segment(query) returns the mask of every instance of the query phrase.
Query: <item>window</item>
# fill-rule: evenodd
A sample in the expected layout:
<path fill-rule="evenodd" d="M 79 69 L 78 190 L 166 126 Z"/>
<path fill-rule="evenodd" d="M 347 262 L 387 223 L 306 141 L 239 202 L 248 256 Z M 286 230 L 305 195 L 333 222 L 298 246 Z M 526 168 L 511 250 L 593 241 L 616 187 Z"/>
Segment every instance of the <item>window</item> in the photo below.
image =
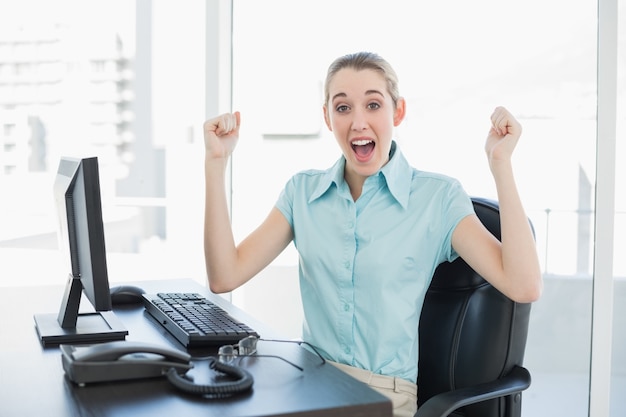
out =
<path fill-rule="evenodd" d="M 3 68 L 5 89 L 12 94 L 2 94 L 3 120 L 17 120 L 16 125 L 1 125 L 3 135 L 13 134 L 11 141 L 30 145 L 10 155 L 0 149 L 0 192 L 4 197 L 0 206 L 0 254 L 3 270 L 14 271 L 28 269 L 18 282 L 8 279 L 13 274 L 3 274 L 0 285 L 64 285 L 68 273 L 57 249 L 55 210 L 52 199 L 52 184 L 60 156 L 98 156 L 100 171 L 110 282 L 178 277 L 189 277 L 205 282 L 201 234 L 202 212 L 202 191 L 194 187 L 202 181 L 202 163 L 193 159 L 199 153 L 195 142 L 190 144 L 190 127 L 203 125 L 204 47 L 204 2 L 153 2 L 119 0 L 82 3 L 66 0 L 52 2 L 34 0 L 23 5 L 0 5 L 0 16 L 11 16 L 10 22 L 2 19 L 3 35 L 13 32 L 0 51 L 0 62 L 14 62 L 19 52 L 22 71 L 43 64 L 49 71 L 28 71 L 29 81 L 47 87 L 36 93 L 22 85 Z M 46 166 L 43 172 L 31 171 L 32 166 Z M 28 124 L 29 117 L 41 121 L 37 126 Z M 23 48 L 6 47 L 19 41 Z M 64 13 L 69 5 L 76 13 Z M 31 14 L 36 1 L 37 17 Z M 19 51 L 36 51 L 34 56 Z M 40 262 L 29 262 L 35 255 Z"/>
<path fill-rule="evenodd" d="M 420 169 L 440 172 L 459 178 L 470 195 L 496 197 L 482 148 L 491 110 L 497 105 L 507 105 L 520 119 L 525 129 L 514 159 L 520 190 L 535 229 L 545 280 L 545 294 L 534 306 L 525 362 L 533 374 L 533 385 L 524 395 L 524 415 L 542 415 L 557 402 L 560 414 L 585 417 L 589 408 L 589 389 L 596 165 L 597 4 L 594 0 L 509 3 L 490 1 L 411 4 L 401 1 L 291 2 L 284 0 L 248 2 L 234 0 L 233 39 L 233 108 L 242 112 L 241 140 L 233 158 L 233 227 L 239 240 L 264 219 L 290 175 L 307 168 L 327 168 L 341 153 L 321 119 L 321 90 L 327 65 L 340 54 L 369 49 L 388 59 L 399 73 L 401 93 L 407 98 L 408 114 L 396 136 L 409 161 Z M 282 323 L 295 337 L 299 336 L 299 317 L 287 323 L 282 310 L 298 297 L 296 255 L 292 248 L 266 271 L 234 294 L 234 299 L 273 323 Z M 614 365 L 624 363 L 626 349 L 614 349 Z M 615 378 L 614 391 L 624 392 L 623 379 Z M 266 10 L 282 10 L 276 17 Z M 620 367 L 615 374 L 624 375 Z"/>

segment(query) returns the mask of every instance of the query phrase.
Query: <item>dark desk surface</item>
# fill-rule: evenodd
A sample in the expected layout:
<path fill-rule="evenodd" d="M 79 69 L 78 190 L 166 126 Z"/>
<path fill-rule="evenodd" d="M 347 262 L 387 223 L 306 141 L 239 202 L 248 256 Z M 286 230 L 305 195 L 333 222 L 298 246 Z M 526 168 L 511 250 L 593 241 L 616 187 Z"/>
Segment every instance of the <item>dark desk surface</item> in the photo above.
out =
<path fill-rule="evenodd" d="M 303 372 L 275 358 L 243 358 L 241 363 L 255 377 L 252 391 L 242 396 L 219 400 L 200 397 L 178 391 L 165 378 L 96 384 L 78 387 L 65 378 L 58 347 L 42 348 L 34 326 L 33 313 L 57 313 L 63 292 L 61 287 L 0 288 L 0 416 L 134 416 L 278 416 L 391 416 L 391 404 L 386 398 L 328 364 L 322 365 L 318 357 L 296 344 L 259 341 L 259 353 L 280 355 L 303 367 Z M 129 330 L 127 340 L 157 343 L 184 350 L 182 346 L 144 312 L 143 306 L 114 307 L 115 313 Z M 149 292 L 169 291 L 198 292 L 214 300 L 231 313 L 253 325 L 266 338 L 280 338 L 272 330 L 192 280 L 166 280 L 135 283 Z M 197 383 L 207 383 L 211 375 L 206 362 L 197 361 L 191 373 Z M 194 355 L 213 353 L 205 350 L 189 352 Z"/>

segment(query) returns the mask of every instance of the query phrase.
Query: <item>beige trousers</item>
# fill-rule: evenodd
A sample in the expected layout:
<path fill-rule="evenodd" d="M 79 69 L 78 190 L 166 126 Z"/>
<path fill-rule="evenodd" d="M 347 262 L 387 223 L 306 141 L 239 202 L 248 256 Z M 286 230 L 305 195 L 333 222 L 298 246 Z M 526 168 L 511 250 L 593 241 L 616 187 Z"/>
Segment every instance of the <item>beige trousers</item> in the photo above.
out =
<path fill-rule="evenodd" d="M 375 374 L 369 371 L 343 364 L 338 363 L 331 361 L 327 361 L 354 378 L 368 385 L 372 388 L 389 398 L 392 402 L 394 417 L 413 417 L 417 410 L 417 385 L 401 378 Z"/>

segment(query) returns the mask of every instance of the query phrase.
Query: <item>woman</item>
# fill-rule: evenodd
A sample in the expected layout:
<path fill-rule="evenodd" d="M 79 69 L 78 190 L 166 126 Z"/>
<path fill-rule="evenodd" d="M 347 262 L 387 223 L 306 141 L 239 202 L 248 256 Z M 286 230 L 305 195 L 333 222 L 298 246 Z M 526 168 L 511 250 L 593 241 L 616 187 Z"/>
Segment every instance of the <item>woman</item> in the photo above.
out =
<path fill-rule="evenodd" d="M 341 57 L 331 64 L 326 78 L 323 111 L 326 125 L 334 134 L 343 155 L 331 169 L 303 171 L 293 176 L 286 185 L 275 206 L 260 226 L 236 246 L 229 220 L 224 185 L 226 164 L 237 142 L 241 117 L 239 113 L 225 114 L 204 123 L 206 176 L 205 250 L 208 279 L 211 290 L 218 293 L 230 291 L 245 283 L 270 263 L 293 240 L 300 256 L 299 272 L 304 314 L 303 339 L 317 347 L 328 360 L 392 398 L 395 416 L 413 415 L 417 406 L 417 327 L 424 296 L 436 266 L 459 256 L 508 297 L 518 302 L 533 302 L 542 291 L 542 280 L 533 236 L 517 191 L 511 161 L 512 153 L 521 134 L 521 125 L 505 108 L 499 107 L 493 112 L 485 149 L 496 186 L 501 213 L 502 243 L 492 236 L 474 214 L 470 199 L 457 181 L 444 175 L 420 171 L 410 166 L 393 140 L 393 130 L 403 121 L 406 111 L 406 101 L 399 95 L 397 76 L 389 64 L 376 54 L 362 52 Z"/>

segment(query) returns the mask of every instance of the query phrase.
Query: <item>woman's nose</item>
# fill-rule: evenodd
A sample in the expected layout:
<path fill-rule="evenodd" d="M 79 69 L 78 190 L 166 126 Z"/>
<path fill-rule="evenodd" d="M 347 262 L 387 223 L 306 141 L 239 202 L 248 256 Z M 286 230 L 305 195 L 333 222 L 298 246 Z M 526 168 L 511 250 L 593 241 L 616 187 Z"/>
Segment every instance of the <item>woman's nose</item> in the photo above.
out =
<path fill-rule="evenodd" d="M 364 112 L 359 110 L 355 110 L 357 111 L 353 111 L 352 116 L 353 114 L 352 122 L 351 126 L 352 130 L 359 131 L 366 130 L 368 125 L 366 116 Z"/>

